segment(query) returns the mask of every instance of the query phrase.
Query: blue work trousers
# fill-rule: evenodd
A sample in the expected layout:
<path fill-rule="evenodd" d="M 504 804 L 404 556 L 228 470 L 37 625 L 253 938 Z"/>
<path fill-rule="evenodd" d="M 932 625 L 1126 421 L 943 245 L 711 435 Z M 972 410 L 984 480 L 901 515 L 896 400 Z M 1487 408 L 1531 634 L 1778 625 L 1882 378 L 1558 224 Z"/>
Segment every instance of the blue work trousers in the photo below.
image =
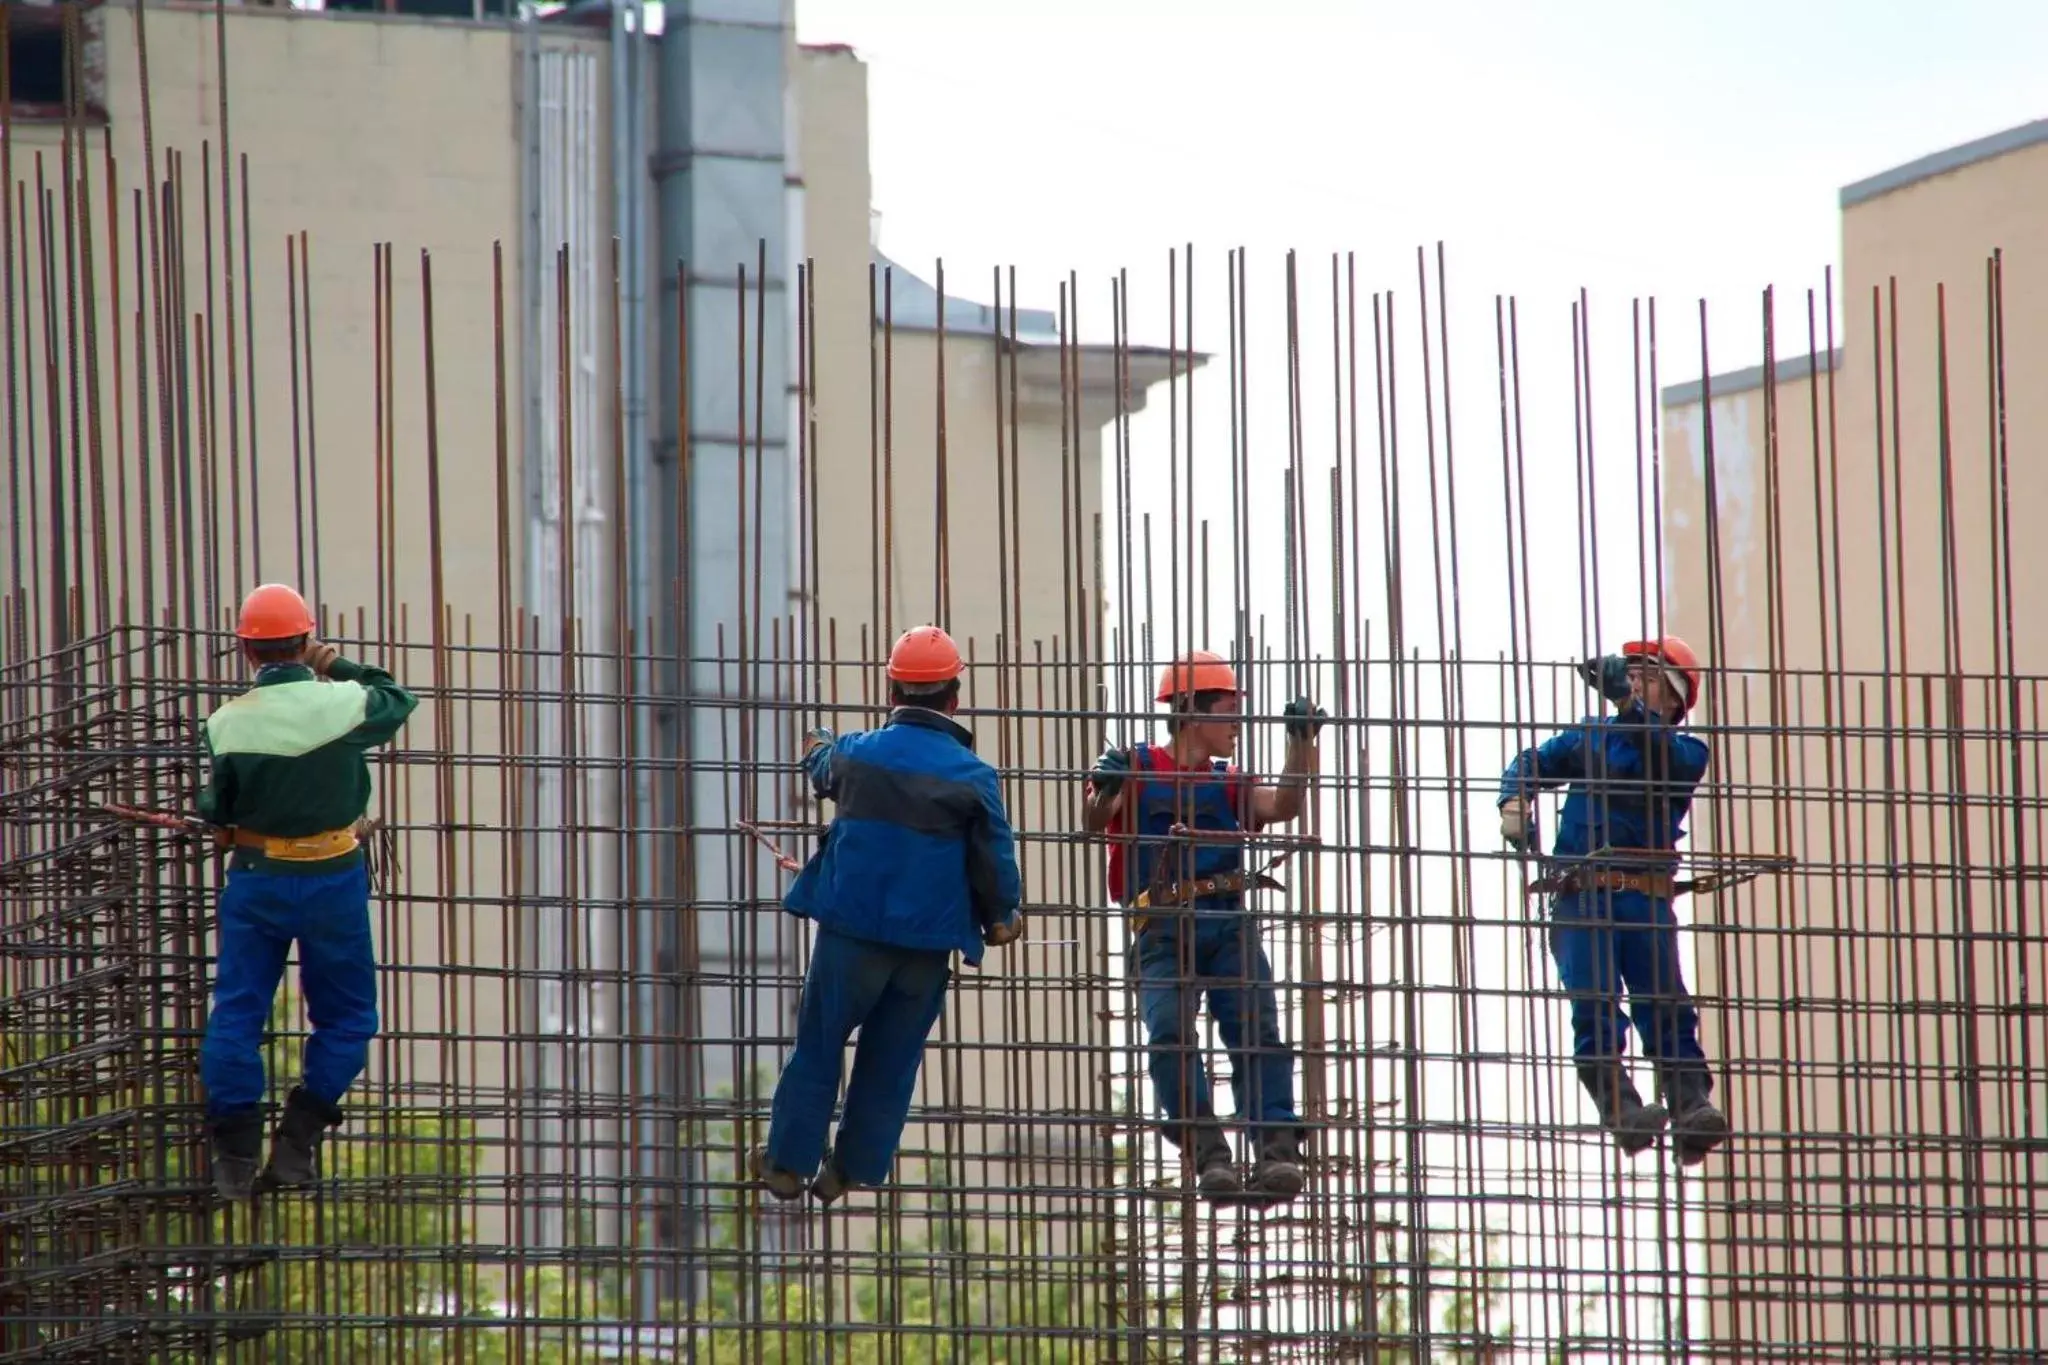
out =
<path fill-rule="evenodd" d="M 1621 1057 L 1632 1021 L 1645 1053 L 1661 1064 L 1692 1070 L 1705 1059 L 1699 1040 L 1699 1019 L 1685 984 L 1678 949 L 1678 923 L 1669 901 L 1636 893 L 1600 891 L 1561 896 L 1554 900 L 1549 944 L 1571 1006 L 1575 1056 L 1582 1060 L 1612 1060 Z M 1625 1014 L 1620 1000 L 1626 988 L 1630 1008 Z"/>
<path fill-rule="evenodd" d="M 836 1164 L 850 1183 L 872 1186 L 886 1182 L 906 1123 L 928 1035 L 940 1018 L 951 973 L 949 951 L 905 948 L 857 939 L 830 929 L 819 930 L 799 1006 L 796 1041 L 776 1086 L 766 1153 L 768 1165 L 810 1179 L 825 1155 L 827 1129 L 842 1080 L 846 1044 L 857 1028 L 859 1035 L 834 1149 Z"/>
<path fill-rule="evenodd" d="M 1141 1012 L 1148 1039 L 1148 1066 L 1157 1103 L 1165 1118 L 1161 1131 L 1175 1145 L 1185 1144 L 1191 1124 L 1214 1120 L 1213 1094 L 1196 1027 L 1196 1012 L 1203 993 L 1230 1057 L 1236 1116 L 1256 1144 L 1275 1139 L 1300 1141 L 1300 1120 L 1294 1108 L 1292 1053 L 1283 1038 L 1272 969 L 1260 939 L 1257 922 L 1247 913 L 1154 918 L 1137 937 L 1134 956 Z"/>
<path fill-rule="evenodd" d="M 370 888 L 365 864 L 312 875 L 231 869 L 218 906 L 218 946 L 213 1003 L 201 1049 L 201 1071 L 209 1117 L 218 1118 L 255 1109 L 266 1095 L 266 1077 L 260 1047 L 292 943 L 298 943 L 301 985 L 312 1027 L 304 1052 L 304 1085 L 314 1098 L 336 1106 L 366 1065 L 369 1045 L 378 1030 L 376 973 L 369 914 Z"/>

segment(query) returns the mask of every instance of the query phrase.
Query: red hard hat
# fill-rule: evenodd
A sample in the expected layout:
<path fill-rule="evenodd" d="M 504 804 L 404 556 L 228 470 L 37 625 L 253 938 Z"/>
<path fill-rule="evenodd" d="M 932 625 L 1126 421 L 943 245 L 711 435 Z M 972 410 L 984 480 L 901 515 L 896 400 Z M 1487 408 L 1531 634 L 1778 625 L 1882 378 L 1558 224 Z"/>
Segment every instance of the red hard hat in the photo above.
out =
<path fill-rule="evenodd" d="M 1161 672 L 1155 700 L 1166 702 L 1178 696 L 1210 692 L 1238 693 L 1239 689 L 1233 670 L 1221 656 L 1209 651 L 1197 650 L 1183 655 Z"/>
<path fill-rule="evenodd" d="M 259 586 L 250 592 L 241 604 L 236 634 L 244 640 L 267 641 L 287 640 L 312 634 L 316 626 L 306 600 L 294 589 L 284 584 L 271 583 Z"/>
<path fill-rule="evenodd" d="M 1658 640 L 1629 642 L 1623 645 L 1621 652 L 1624 657 L 1657 661 L 1679 672 L 1685 680 L 1684 708 L 1688 712 L 1696 705 L 1702 683 L 1701 662 L 1693 649 L 1679 637 L 1667 635 Z"/>
<path fill-rule="evenodd" d="M 908 630 L 897 639 L 890 653 L 887 672 L 890 679 L 902 683 L 937 684 L 957 678 L 962 670 L 961 654 L 956 644 L 944 630 L 932 625 L 921 625 Z"/>

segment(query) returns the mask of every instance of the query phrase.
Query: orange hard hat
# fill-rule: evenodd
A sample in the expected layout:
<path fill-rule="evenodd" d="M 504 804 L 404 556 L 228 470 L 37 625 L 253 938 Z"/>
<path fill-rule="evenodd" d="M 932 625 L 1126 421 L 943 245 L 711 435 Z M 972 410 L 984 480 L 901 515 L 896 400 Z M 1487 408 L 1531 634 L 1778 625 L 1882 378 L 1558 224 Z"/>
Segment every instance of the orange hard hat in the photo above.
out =
<path fill-rule="evenodd" d="M 944 630 L 932 625 L 921 625 L 904 632 L 892 646 L 887 669 L 888 677 L 896 682 L 923 684 L 938 684 L 957 678 L 962 670 L 961 654 L 955 642 Z"/>
<path fill-rule="evenodd" d="M 1212 692 L 1238 693 L 1239 689 L 1233 670 L 1221 656 L 1209 651 L 1197 650 L 1183 655 L 1161 672 L 1155 700 L 1166 702 L 1178 696 Z"/>
<path fill-rule="evenodd" d="M 1623 645 L 1621 652 L 1624 657 L 1657 661 L 1680 674 L 1685 681 L 1684 708 L 1689 712 L 1697 702 L 1702 682 L 1701 662 L 1694 650 L 1680 637 L 1667 635 L 1655 640 L 1630 642 Z"/>
<path fill-rule="evenodd" d="M 241 604 L 236 634 L 244 640 L 271 641 L 290 639 L 311 634 L 316 626 L 306 601 L 295 589 L 283 584 L 272 583 L 259 586 L 250 592 Z"/>

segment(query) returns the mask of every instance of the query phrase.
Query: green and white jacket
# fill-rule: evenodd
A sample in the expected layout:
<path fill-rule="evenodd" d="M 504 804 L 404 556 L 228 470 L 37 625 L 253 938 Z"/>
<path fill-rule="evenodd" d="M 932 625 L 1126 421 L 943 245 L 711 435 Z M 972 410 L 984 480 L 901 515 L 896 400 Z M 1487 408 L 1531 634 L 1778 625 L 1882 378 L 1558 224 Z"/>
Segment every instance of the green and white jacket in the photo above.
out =
<path fill-rule="evenodd" d="M 290 839 L 351 827 L 367 811 L 372 791 L 367 751 L 394 738 L 418 702 L 384 670 L 337 658 L 324 681 L 302 664 L 264 666 L 251 690 L 219 707 L 206 721 L 204 736 L 211 771 L 196 803 L 201 817 L 213 823 Z M 362 849 L 320 862 L 285 862 L 267 858 L 256 849 L 236 848 L 235 867 L 270 872 L 319 873 L 338 871 L 362 860 Z"/>

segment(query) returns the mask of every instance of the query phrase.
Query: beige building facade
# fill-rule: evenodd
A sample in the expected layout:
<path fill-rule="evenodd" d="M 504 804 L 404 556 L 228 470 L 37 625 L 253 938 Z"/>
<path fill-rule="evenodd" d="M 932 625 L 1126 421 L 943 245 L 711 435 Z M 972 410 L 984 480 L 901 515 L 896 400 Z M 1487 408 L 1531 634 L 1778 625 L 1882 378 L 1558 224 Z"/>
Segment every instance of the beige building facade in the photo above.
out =
<path fill-rule="evenodd" d="M 691 905 L 617 908 L 634 842 L 618 832 L 633 799 L 615 765 L 567 765 L 562 733 L 536 741 L 533 715 L 560 715 L 584 760 L 619 755 L 630 707 L 562 699 L 565 686 L 617 695 L 626 681 L 618 540 L 628 519 L 615 426 L 611 61 L 603 29 L 199 5 L 150 6 L 141 32 L 129 8 L 108 4 L 92 18 L 91 116 L 71 156 L 89 182 L 98 372 L 55 354 L 56 403 L 45 384 L 41 275 L 25 269 L 12 338 L 15 412 L 65 422 L 77 393 L 81 447 L 99 446 L 108 522 L 82 546 L 46 535 L 0 558 L 9 618 L 25 655 L 62 645 L 60 562 L 106 565 L 104 606 L 93 574 L 80 583 L 83 634 L 148 622 L 217 627 L 258 578 L 301 581 L 342 639 L 367 638 L 401 677 L 449 697 L 423 706 L 380 785 L 379 809 L 402 833 L 402 883 L 379 903 L 385 1027 L 362 1097 L 473 1116 L 493 1199 L 475 1234 L 485 1243 L 565 1237 L 568 1204 L 617 1210 L 638 1176 L 662 1172 L 634 1118 L 635 1097 L 687 1086 L 683 1142 L 731 1113 L 718 1092 L 773 1079 L 782 1048 L 739 1024 L 694 1016 L 694 1061 L 676 1078 L 635 1046 L 646 915 L 697 913 Z M 814 593 L 799 591 L 786 617 L 836 658 L 880 660 L 892 631 L 942 615 L 974 659 L 967 705 L 1070 712 L 1096 703 L 1070 664 L 1103 651 L 1096 547 L 1105 429 L 1176 368 L 1167 355 L 1061 346 L 1054 314 L 965 303 L 878 254 L 872 241 L 865 66 L 846 49 L 790 44 L 791 205 L 810 264 L 805 391 L 791 392 L 820 515 L 778 508 L 815 531 Z M 1077 720 L 971 716 L 982 752 L 1005 767 L 1035 915 L 1031 946 L 997 954 L 956 993 L 919 1101 L 968 1120 L 910 1134 L 905 1151 L 951 1153 L 952 1176 L 978 1186 L 1087 1184 L 1099 1141 L 1082 1116 L 1105 1109 L 1106 1006 L 1098 984 L 1104 926 L 1077 913 L 1096 870 L 1061 841 L 1078 797 L 1054 772 L 1081 769 L 1093 752 Z M 880 679 L 873 665 L 819 671 L 817 717 L 843 729 L 871 723 Z M 10 142 L 16 184 L 61 175 L 63 121 L 18 117 Z M 31 522 L 51 509 L 50 465 L 23 460 L 0 491 L 0 526 Z M 761 977 L 801 971 L 797 924 L 769 908 L 740 937 L 765 944 Z M 783 877 L 745 835 L 729 829 L 730 855 L 762 900 L 779 897 Z M 231 662 L 166 651 L 141 666 L 159 679 L 210 673 L 232 686 Z M 795 987 L 742 984 L 754 1012 L 787 1032 Z M 878 403 L 893 415 L 886 452 L 893 500 L 872 517 Z M 163 278 L 186 324 L 183 357 L 153 320 Z M 887 382 L 870 379 L 877 312 L 893 321 Z M 147 214 L 151 167 L 180 218 Z M 432 273 L 431 423 L 423 280 Z M 185 399 L 162 458 L 166 396 Z M 784 816 L 816 818 L 792 783 Z M 565 674 L 564 646 L 591 656 Z"/>
<path fill-rule="evenodd" d="M 2040 677 L 2048 667 L 2048 632 L 2031 598 L 2048 556 L 2033 520 L 2048 500 L 2048 469 L 2030 451 L 2048 427 L 2048 394 L 2027 379 L 2048 345 L 2048 120 L 1938 153 L 1844 188 L 1837 346 L 1809 348 L 1806 300 L 1776 298 L 1778 362 L 1664 391 L 1667 620 L 1710 658 L 1715 786 L 1697 840 L 1718 852 L 1790 855 L 1796 871 L 1697 902 L 1698 978 L 1738 1137 L 1704 1191 L 1715 1336 L 1840 1350 L 1853 1342 L 1996 1349 L 2040 1345 L 2037 1173 L 2028 1154 L 2048 1133 L 2039 1087 L 2048 1027 L 2025 1003 L 2048 966 L 2032 885 L 2012 872 L 2039 860 Z"/>

